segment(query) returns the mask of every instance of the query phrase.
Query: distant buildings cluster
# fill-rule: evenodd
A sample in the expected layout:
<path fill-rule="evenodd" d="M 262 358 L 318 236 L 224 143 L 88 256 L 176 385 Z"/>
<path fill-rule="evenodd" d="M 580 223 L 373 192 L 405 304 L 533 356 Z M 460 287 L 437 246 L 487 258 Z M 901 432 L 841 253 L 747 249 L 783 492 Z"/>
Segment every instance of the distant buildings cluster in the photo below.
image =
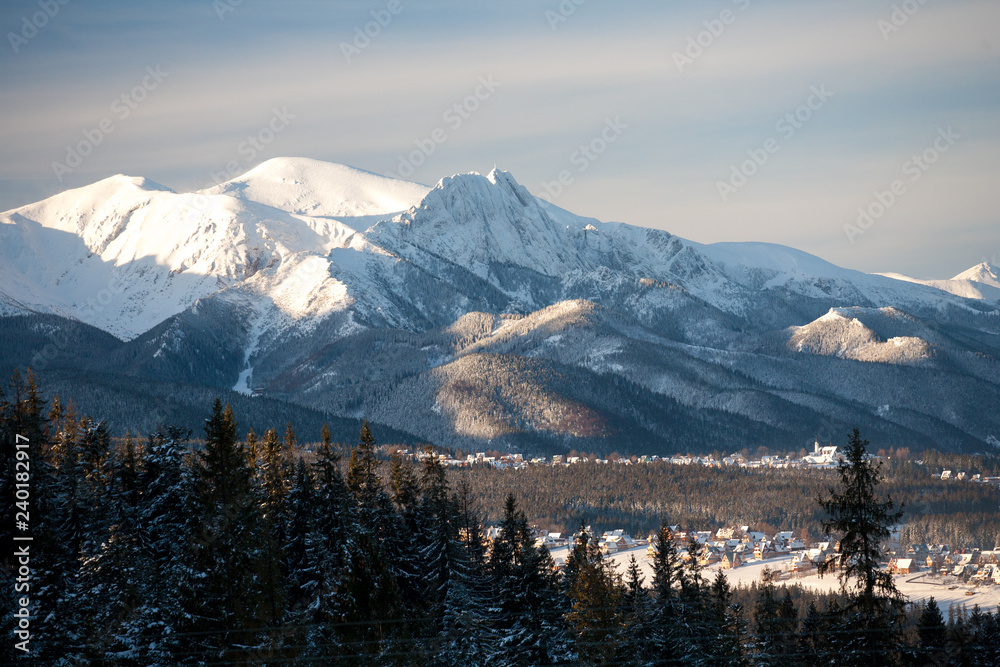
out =
<path fill-rule="evenodd" d="M 831 468 L 836 466 L 842 457 L 836 446 L 822 446 L 817 442 L 812 453 L 798 459 L 791 455 L 781 456 L 762 456 L 757 459 L 749 459 L 739 452 L 719 459 L 711 455 L 702 456 L 680 455 L 665 457 L 644 455 L 625 458 L 606 459 L 581 456 L 555 455 L 551 457 L 533 457 L 527 460 L 520 454 L 487 455 L 483 452 L 468 455 L 464 458 L 456 458 L 446 454 L 435 454 L 424 451 L 413 452 L 403 449 L 395 451 L 398 455 L 423 460 L 432 456 L 436 457 L 443 466 L 466 467 L 476 465 L 486 465 L 500 469 L 520 469 L 535 465 L 567 466 L 583 463 L 612 464 L 626 465 L 661 462 L 677 465 L 699 465 L 711 467 L 736 466 L 746 468 Z"/>
<path fill-rule="evenodd" d="M 738 568 L 746 564 L 765 562 L 774 558 L 785 577 L 813 573 L 824 563 L 836 559 L 840 549 L 840 543 L 827 539 L 806 544 L 791 531 L 779 531 L 772 534 L 751 530 L 745 525 L 727 527 L 716 530 L 682 530 L 680 526 L 669 526 L 680 558 L 685 562 L 691 558 L 687 546 L 692 539 L 700 545 L 699 564 L 705 567 L 715 565 L 722 569 Z M 945 544 L 918 544 L 901 551 L 896 543 L 898 532 L 894 531 L 891 542 L 885 547 L 883 569 L 898 575 L 919 574 L 954 578 L 955 583 L 986 584 L 1000 584 L 1000 550 L 956 550 Z M 599 536 L 588 526 L 583 528 L 606 556 L 645 547 L 646 556 L 653 559 L 659 547 L 654 532 L 643 538 L 634 538 L 621 529 L 606 531 Z M 577 534 L 569 535 L 532 527 L 536 545 L 555 550 L 572 546 Z M 492 526 L 486 530 L 487 540 L 491 542 L 500 535 L 500 527 Z"/>
<path fill-rule="evenodd" d="M 481 452 L 470 454 L 463 458 L 457 458 L 447 454 L 436 454 L 425 451 L 412 452 L 402 448 L 395 453 L 421 461 L 432 456 L 437 458 L 442 465 L 453 467 L 468 467 L 476 465 L 484 465 L 499 469 L 522 469 L 532 466 L 568 466 L 585 463 L 628 465 L 663 462 L 675 465 L 697 465 L 720 468 L 731 466 L 752 469 L 824 469 L 835 468 L 843 458 L 837 446 L 822 446 L 815 441 L 813 452 L 801 457 L 790 455 L 764 455 L 756 459 L 750 459 L 738 452 L 718 459 L 711 454 L 703 456 L 679 455 L 664 457 L 648 455 L 606 459 L 582 456 L 555 455 L 551 457 L 534 457 L 527 459 L 517 453 L 491 455 Z M 932 477 L 947 480 L 968 481 L 978 483 L 990 483 L 1000 486 L 1000 477 L 985 477 L 978 473 L 970 475 L 962 471 L 945 470 L 939 474 L 933 472 Z"/>
<path fill-rule="evenodd" d="M 940 474 L 936 473 L 932 473 L 932 477 L 944 480 L 969 481 L 977 483 L 988 483 L 1000 486 L 1000 477 L 990 476 L 984 477 L 978 473 L 970 475 L 962 470 L 956 473 L 951 470 L 943 470 Z"/>
<path fill-rule="evenodd" d="M 989 583 L 1000 585 L 1000 550 L 984 550 L 974 549 L 966 551 L 955 551 L 945 544 L 912 545 L 904 553 L 891 553 L 887 569 L 896 574 L 912 574 L 919 573 L 942 576 L 952 576 L 965 582 L 982 584 Z"/>

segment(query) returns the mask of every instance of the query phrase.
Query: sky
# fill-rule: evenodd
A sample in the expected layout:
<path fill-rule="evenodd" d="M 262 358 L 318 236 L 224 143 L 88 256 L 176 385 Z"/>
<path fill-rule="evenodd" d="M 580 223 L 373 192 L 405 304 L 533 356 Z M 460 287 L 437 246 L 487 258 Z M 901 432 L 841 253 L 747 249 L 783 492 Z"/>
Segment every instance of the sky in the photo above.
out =
<path fill-rule="evenodd" d="M 1000 3 L 933 0 L 806 2 L 716 0 L 693 3 L 592 0 L 506 0 L 499 2 L 427 0 L 324 1 L 196 0 L 109 2 L 102 0 L 3 0 L 0 20 L 0 211 L 119 173 L 149 178 L 179 192 L 204 188 L 279 156 L 312 157 L 432 185 L 445 176 L 500 167 L 536 194 L 580 215 L 658 228 L 698 242 L 761 241 L 793 246 L 845 267 L 871 272 L 898 272 L 921 278 L 947 278 L 985 260 L 1000 264 L 1000 219 L 996 198 L 1000 167 Z"/>

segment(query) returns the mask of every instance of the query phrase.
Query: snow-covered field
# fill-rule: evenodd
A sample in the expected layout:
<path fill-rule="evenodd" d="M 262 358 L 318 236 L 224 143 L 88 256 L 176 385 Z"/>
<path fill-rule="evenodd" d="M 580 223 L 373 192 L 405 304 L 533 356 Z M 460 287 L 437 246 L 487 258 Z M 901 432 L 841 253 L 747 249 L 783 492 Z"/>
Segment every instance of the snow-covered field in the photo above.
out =
<path fill-rule="evenodd" d="M 1000 605 L 1000 586 L 989 584 L 978 586 L 958 583 L 951 577 L 936 577 L 932 579 L 921 573 L 895 576 L 896 587 L 913 603 L 933 596 L 945 614 L 949 606 L 958 607 L 964 603 L 970 611 L 975 603 L 985 610 L 996 610 Z M 786 565 L 791 559 L 791 555 L 759 561 L 751 561 L 740 567 L 725 571 L 731 585 L 748 584 L 759 579 L 766 566 L 784 573 Z M 642 546 L 608 556 L 620 573 L 625 574 L 631 557 L 634 555 L 648 587 L 653 575 L 652 560 L 647 556 L 646 547 Z M 818 591 L 832 591 L 839 589 L 839 582 L 834 575 L 820 577 L 813 572 L 781 579 L 780 583 L 798 584 Z M 568 546 L 552 550 L 552 555 L 558 564 L 564 562 L 568 554 Z M 718 563 L 707 567 L 706 578 L 710 580 L 719 568 Z M 973 594 L 967 595 L 970 590 Z"/>

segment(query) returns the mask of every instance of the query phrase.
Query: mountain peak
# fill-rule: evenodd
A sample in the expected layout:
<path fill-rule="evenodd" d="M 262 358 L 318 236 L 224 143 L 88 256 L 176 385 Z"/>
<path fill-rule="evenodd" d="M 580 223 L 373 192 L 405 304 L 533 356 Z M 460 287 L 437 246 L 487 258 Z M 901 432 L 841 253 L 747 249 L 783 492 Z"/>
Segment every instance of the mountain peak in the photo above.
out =
<path fill-rule="evenodd" d="M 210 194 L 225 194 L 298 214 L 319 217 L 391 216 L 417 205 L 429 190 L 427 186 L 380 175 L 350 166 L 307 158 L 281 157 L 267 160 L 239 176 L 203 192 Z"/>
<path fill-rule="evenodd" d="M 985 284 L 1000 288 L 1000 269 L 987 261 L 985 261 L 955 276 L 952 280 L 968 280 Z"/>

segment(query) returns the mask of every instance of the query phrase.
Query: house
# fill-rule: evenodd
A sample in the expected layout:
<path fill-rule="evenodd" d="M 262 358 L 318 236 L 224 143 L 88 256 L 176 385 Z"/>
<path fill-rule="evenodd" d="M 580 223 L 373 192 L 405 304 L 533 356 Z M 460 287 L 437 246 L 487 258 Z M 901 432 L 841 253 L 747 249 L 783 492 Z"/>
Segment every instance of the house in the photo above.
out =
<path fill-rule="evenodd" d="M 600 542 L 599 547 L 602 553 L 607 554 L 612 554 L 617 553 L 622 550 L 624 550 L 619 543 L 615 540 L 606 540 Z"/>
<path fill-rule="evenodd" d="M 962 564 L 961 563 L 954 566 L 951 573 L 954 576 L 959 577 L 972 576 L 976 571 L 976 566 L 970 563 Z"/>
<path fill-rule="evenodd" d="M 796 572 L 804 572 L 813 569 L 814 565 L 808 558 L 806 554 L 799 554 L 793 558 L 790 564 L 791 571 Z"/>
<path fill-rule="evenodd" d="M 924 560 L 925 567 L 932 572 L 937 572 L 945 565 L 944 561 L 944 557 L 939 554 L 935 554 L 929 553 Z"/>
<path fill-rule="evenodd" d="M 699 565 L 705 567 L 720 562 L 721 558 L 718 552 L 712 549 L 705 549 L 698 560 Z"/>
<path fill-rule="evenodd" d="M 981 551 L 979 559 L 979 565 L 994 565 L 998 564 L 998 557 L 996 551 Z"/>
<path fill-rule="evenodd" d="M 900 558 L 890 562 L 890 572 L 897 574 L 909 574 L 913 571 L 915 571 L 913 558 Z"/>
<path fill-rule="evenodd" d="M 743 566 L 743 560 L 740 553 L 734 550 L 727 550 L 722 556 L 720 564 L 720 569 L 728 569 Z"/>
<path fill-rule="evenodd" d="M 826 563 L 830 561 L 834 561 L 833 569 L 836 569 L 836 563 L 837 555 L 834 551 L 819 549 L 811 549 L 807 552 L 807 556 L 812 563 L 818 567 L 822 564 Z"/>
<path fill-rule="evenodd" d="M 743 536 L 742 541 L 746 543 L 756 543 L 764 541 L 766 537 L 765 533 L 756 531 L 745 531 Z"/>
<path fill-rule="evenodd" d="M 758 560 L 762 560 L 775 557 L 777 554 L 772 543 L 762 541 L 757 544 L 754 550 L 754 558 Z"/>
<path fill-rule="evenodd" d="M 539 536 L 535 543 L 536 547 L 544 546 L 549 549 L 561 547 L 567 545 L 567 540 L 562 537 L 561 533 L 548 533 Z"/>
<path fill-rule="evenodd" d="M 817 440 L 814 444 L 814 449 L 813 453 L 802 458 L 802 461 L 811 465 L 825 467 L 832 466 L 841 458 L 838 454 L 838 447 L 834 446 L 821 447 Z"/>

